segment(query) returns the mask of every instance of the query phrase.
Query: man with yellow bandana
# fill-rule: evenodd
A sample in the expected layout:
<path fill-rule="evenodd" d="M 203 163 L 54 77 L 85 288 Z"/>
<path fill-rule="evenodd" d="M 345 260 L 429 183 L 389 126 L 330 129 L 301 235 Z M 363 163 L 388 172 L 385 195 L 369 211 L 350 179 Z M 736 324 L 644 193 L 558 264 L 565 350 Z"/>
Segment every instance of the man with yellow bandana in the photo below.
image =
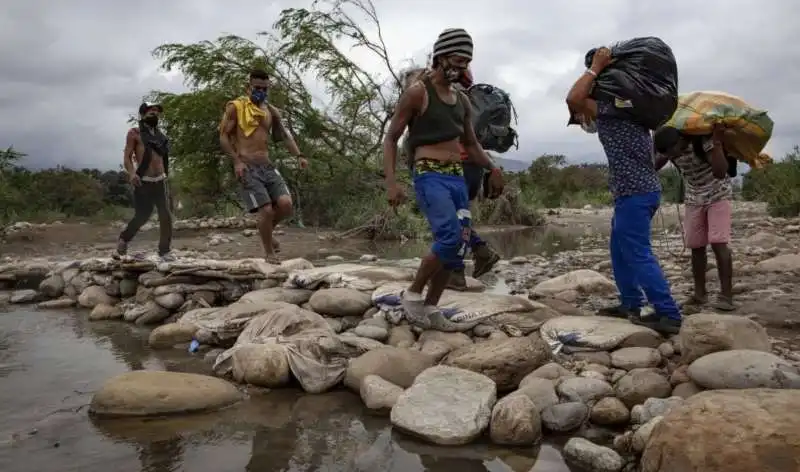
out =
<path fill-rule="evenodd" d="M 265 260 L 270 263 L 279 263 L 276 253 L 279 244 L 273 238 L 273 230 L 278 221 L 292 215 L 292 200 L 284 179 L 269 159 L 268 144 L 271 134 L 273 139 L 284 141 L 290 153 L 298 158 L 300 167 L 307 168 L 307 162 L 293 138 L 286 128 L 277 109 L 268 103 L 267 98 L 269 86 L 269 79 L 267 73 L 261 70 L 255 70 L 250 73 L 247 88 L 247 96 L 240 97 L 228 103 L 220 126 L 220 141 L 223 151 L 232 158 L 236 176 L 241 186 L 240 191 L 243 202 L 248 211 L 257 214 L 259 232 L 266 255 Z"/>

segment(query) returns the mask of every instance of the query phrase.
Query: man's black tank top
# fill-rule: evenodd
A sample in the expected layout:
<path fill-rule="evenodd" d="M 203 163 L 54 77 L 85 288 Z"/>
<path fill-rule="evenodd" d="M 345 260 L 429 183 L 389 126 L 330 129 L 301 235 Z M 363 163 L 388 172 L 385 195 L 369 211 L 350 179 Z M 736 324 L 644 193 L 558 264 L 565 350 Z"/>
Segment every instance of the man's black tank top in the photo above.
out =
<path fill-rule="evenodd" d="M 455 104 L 447 104 L 440 98 L 429 77 L 422 80 L 425 85 L 428 97 L 428 105 L 424 113 L 413 118 L 409 126 L 407 140 L 407 149 L 412 151 L 421 146 L 431 145 L 449 141 L 461 137 L 464 133 L 464 126 L 466 119 L 466 110 L 464 100 L 461 94 L 457 92 L 457 100 Z"/>

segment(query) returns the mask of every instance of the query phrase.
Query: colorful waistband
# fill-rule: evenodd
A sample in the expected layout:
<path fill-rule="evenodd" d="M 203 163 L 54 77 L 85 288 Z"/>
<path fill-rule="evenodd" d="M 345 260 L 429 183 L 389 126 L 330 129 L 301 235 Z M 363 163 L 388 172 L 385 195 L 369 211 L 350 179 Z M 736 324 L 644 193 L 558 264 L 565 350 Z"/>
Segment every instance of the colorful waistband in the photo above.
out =
<path fill-rule="evenodd" d="M 420 159 L 414 162 L 415 173 L 418 175 L 431 172 L 440 173 L 445 175 L 460 176 L 464 176 L 463 166 L 461 162 L 442 162 L 430 159 Z"/>

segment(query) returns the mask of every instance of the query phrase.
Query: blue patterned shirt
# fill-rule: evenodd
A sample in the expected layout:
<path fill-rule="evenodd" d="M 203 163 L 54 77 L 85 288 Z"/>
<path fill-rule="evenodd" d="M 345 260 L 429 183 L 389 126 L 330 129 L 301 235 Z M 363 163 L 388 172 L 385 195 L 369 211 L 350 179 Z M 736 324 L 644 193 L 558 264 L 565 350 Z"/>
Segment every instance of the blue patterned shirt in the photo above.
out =
<path fill-rule="evenodd" d="M 660 180 L 654 166 L 652 136 L 648 129 L 631 121 L 618 118 L 613 116 L 614 110 L 611 104 L 606 102 L 598 102 L 597 130 L 599 139 L 603 147 L 608 160 L 609 168 L 609 188 L 614 198 L 637 194 L 656 192 L 661 190 Z"/>

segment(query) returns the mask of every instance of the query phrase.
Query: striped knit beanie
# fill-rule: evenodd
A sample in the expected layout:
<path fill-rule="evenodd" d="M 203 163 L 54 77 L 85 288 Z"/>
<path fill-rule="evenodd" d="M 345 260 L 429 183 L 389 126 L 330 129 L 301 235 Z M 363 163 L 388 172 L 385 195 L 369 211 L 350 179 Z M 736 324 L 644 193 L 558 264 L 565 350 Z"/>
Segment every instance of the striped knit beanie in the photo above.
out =
<path fill-rule="evenodd" d="M 450 28 L 443 31 L 438 37 L 434 45 L 433 52 L 433 58 L 452 55 L 463 57 L 471 60 L 473 56 L 473 42 L 471 37 L 463 28 Z"/>

